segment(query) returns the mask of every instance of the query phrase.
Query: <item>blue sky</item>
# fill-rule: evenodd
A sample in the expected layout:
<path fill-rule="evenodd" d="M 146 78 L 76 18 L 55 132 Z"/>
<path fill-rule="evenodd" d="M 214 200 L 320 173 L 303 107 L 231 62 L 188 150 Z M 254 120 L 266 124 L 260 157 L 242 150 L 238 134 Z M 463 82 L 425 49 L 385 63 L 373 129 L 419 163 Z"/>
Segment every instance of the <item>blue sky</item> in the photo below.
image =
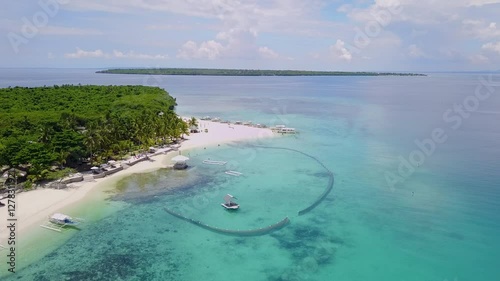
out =
<path fill-rule="evenodd" d="M 30 1 L 9 1 L 0 12 L 0 67 L 87 67 L 96 68 L 119 67 L 192 67 L 235 68 L 376 71 L 460 71 L 500 69 L 500 13 L 500 0 L 377 0 L 373 1 L 309 0 L 250 0 L 246 1 L 210 0 L 34 0 Z"/>

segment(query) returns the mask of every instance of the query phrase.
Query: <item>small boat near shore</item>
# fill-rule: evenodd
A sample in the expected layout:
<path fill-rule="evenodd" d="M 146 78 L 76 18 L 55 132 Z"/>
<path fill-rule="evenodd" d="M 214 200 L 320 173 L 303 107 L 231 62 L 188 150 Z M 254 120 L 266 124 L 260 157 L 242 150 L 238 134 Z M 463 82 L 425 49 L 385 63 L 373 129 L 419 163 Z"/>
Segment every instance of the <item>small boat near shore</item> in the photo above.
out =
<path fill-rule="evenodd" d="M 285 134 L 296 134 L 297 132 L 295 128 L 290 128 L 284 127 L 286 128 L 282 128 L 277 131 L 278 133 Z"/>
<path fill-rule="evenodd" d="M 226 174 L 234 176 L 240 176 L 243 174 L 240 172 L 229 170 L 230 171 L 225 171 L 225 175 Z"/>
<path fill-rule="evenodd" d="M 239 209 L 239 204 L 236 203 L 231 200 L 234 199 L 238 199 L 233 196 L 229 194 L 228 194 L 224 197 L 225 203 L 221 203 L 221 204 L 225 209 L 230 210 L 235 210 Z"/>
<path fill-rule="evenodd" d="M 273 132 L 277 132 L 284 128 L 286 128 L 286 126 L 284 125 L 277 125 L 275 126 L 270 128 Z"/>
<path fill-rule="evenodd" d="M 40 226 L 47 229 L 55 231 L 61 232 L 64 227 L 69 226 L 74 227 L 78 225 L 82 222 L 83 222 L 83 219 L 79 218 L 73 218 L 67 215 L 60 213 L 55 213 L 49 217 L 49 221 L 47 224 L 41 225 Z"/>

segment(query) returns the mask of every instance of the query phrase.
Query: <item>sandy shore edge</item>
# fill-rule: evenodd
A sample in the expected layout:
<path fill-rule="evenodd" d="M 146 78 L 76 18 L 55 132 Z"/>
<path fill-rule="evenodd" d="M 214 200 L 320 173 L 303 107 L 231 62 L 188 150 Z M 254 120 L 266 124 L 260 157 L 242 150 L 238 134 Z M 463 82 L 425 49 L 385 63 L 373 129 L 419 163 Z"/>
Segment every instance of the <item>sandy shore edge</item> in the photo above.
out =
<path fill-rule="evenodd" d="M 178 151 L 173 151 L 163 154 L 151 157 L 152 161 L 143 161 L 127 169 L 101 179 L 76 183 L 71 184 L 71 188 L 60 190 L 47 188 L 24 192 L 16 195 L 15 200 L 16 204 L 15 213 L 17 219 L 16 226 L 16 238 L 18 239 L 29 230 L 34 228 L 47 221 L 48 216 L 57 212 L 66 212 L 71 216 L 71 208 L 93 193 L 90 191 L 101 190 L 103 186 L 113 186 L 121 179 L 133 174 L 151 172 L 171 165 L 170 159 L 181 152 L 186 150 L 211 146 L 238 141 L 246 141 L 272 137 L 274 134 L 270 129 L 249 127 L 241 125 L 225 124 L 208 121 L 199 121 L 199 125 L 203 132 L 206 128 L 209 131 L 188 135 Z M 0 239 L 0 245 L 7 246 L 8 231 L 7 227 L 8 223 L 8 209 L 6 205 L 5 207 L 0 208 L 0 220 L 1 224 Z"/>

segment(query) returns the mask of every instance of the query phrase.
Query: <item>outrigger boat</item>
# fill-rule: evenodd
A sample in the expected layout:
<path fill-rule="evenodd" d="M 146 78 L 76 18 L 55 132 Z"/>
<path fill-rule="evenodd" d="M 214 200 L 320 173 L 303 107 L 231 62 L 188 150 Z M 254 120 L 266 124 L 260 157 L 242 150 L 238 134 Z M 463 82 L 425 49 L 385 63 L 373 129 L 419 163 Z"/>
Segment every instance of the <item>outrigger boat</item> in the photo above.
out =
<path fill-rule="evenodd" d="M 226 174 L 234 176 L 240 176 L 243 174 L 240 172 L 234 171 L 228 170 L 230 171 L 225 171 L 225 175 Z"/>
<path fill-rule="evenodd" d="M 204 164 L 215 165 L 224 165 L 228 162 L 224 161 L 208 160 L 204 160 L 202 161 Z"/>
<path fill-rule="evenodd" d="M 84 219 L 78 218 L 73 218 L 67 215 L 59 213 L 56 213 L 49 217 L 49 221 L 48 223 L 44 225 L 39 225 L 42 227 L 51 230 L 61 232 L 63 228 L 67 226 L 74 227 L 80 224 L 83 220 Z"/>
<path fill-rule="evenodd" d="M 229 210 L 237 210 L 239 208 L 239 204 L 236 203 L 231 200 L 232 199 L 238 199 L 233 196 L 229 194 L 227 194 L 224 198 L 225 203 L 221 203 L 221 205 L 225 208 Z"/>

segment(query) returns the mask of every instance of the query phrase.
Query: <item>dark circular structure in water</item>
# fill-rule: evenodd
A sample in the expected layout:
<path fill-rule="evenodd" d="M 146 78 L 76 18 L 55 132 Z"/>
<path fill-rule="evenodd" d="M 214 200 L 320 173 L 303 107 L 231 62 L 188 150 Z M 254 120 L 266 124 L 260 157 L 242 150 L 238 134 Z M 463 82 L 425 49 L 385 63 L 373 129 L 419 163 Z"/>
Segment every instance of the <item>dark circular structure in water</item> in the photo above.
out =
<path fill-rule="evenodd" d="M 165 211 L 173 216 L 181 219 L 208 230 L 218 233 L 237 236 L 258 236 L 267 234 L 280 229 L 287 225 L 290 221 L 288 217 L 286 217 L 282 220 L 276 223 L 266 227 L 248 230 L 232 230 L 219 228 L 211 226 L 199 221 L 186 217 L 167 208 L 164 208 Z M 297 212 L 299 216 L 306 214 L 318 206 L 329 194 L 333 188 L 334 182 L 334 175 L 320 160 L 313 156 L 298 150 L 289 148 L 255 145 L 248 145 L 251 147 L 269 149 L 286 150 L 302 154 L 314 160 L 326 170 L 329 180 L 326 188 L 322 194 L 311 204 L 307 207 Z"/>

